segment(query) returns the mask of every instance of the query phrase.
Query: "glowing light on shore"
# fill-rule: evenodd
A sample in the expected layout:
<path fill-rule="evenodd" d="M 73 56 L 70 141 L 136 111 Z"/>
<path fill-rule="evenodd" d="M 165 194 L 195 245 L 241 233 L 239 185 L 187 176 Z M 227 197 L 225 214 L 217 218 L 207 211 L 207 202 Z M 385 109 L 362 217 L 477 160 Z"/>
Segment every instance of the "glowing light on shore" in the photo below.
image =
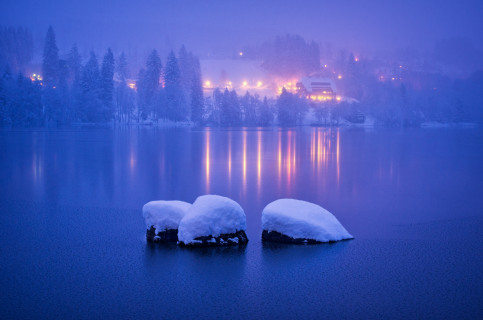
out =
<path fill-rule="evenodd" d="M 258 81 L 257 83 L 257 87 L 259 88 L 262 87 L 263 84 L 262 81 Z"/>
<path fill-rule="evenodd" d="M 42 81 L 43 79 L 41 75 L 39 74 L 34 74 L 36 73 L 32 74 L 30 78 L 32 82 L 38 81 Z"/>
<path fill-rule="evenodd" d="M 342 75 L 338 75 L 338 77 L 337 77 L 339 80 L 342 79 Z"/>
<path fill-rule="evenodd" d="M 337 96 L 336 99 L 336 100 L 340 102 L 341 100 L 341 96 Z"/>
<path fill-rule="evenodd" d="M 247 87 L 248 86 L 248 82 L 247 81 L 243 81 L 242 85 L 243 87 Z"/>
<path fill-rule="evenodd" d="M 206 88 L 211 88 L 211 84 L 212 86 L 211 81 L 207 80 L 207 82 L 206 80 L 204 84 Z"/>
<path fill-rule="evenodd" d="M 239 56 L 243 56 L 243 52 L 239 52 Z"/>

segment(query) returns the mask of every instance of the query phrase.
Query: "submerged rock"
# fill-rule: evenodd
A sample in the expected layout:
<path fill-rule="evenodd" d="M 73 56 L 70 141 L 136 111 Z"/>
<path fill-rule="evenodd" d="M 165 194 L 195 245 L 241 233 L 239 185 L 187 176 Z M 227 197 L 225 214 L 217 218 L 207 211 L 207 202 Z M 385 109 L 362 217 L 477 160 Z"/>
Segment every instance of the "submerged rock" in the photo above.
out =
<path fill-rule="evenodd" d="M 314 240 L 315 239 L 299 238 L 295 238 L 288 236 L 276 231 L 271 231 L 263 230 L 262 233 L 262 241 L 273 242 L 292 244 L 312 244 L 323 243 L 325 242 Z M 330 241 L 325 241 L 331 243 L 337 241 L 333 240 L 335 241 L 328 240 Z"/>
<path fill-rule="evenodd" d="M 353 238 L 334 216 L 330 212 L 318 205 L 304 201 L 292 199 L 279 199 L 267 205 L 262 212 L 262 240 L 266 241 L 299 244 L 310 244 L 339 241 Z"/>
<path fill-rule="evenodd" d="M 215 237 L 211 235 L 207 236 L 201 236 L 196 238 L 188 244 L 186 244 L 183 242 L 178 242 L 182 246 L 200 247 L 223 246 L 234 246 L 243 245 L 248 243 L 248 239 L 246 235 L 245 231 L 241 230 L 234 233 L 225 234 L 221 234 Z"/>
<path fill-rule="evenodd" d="M 177 242 L 178 240 L 178 229 L 169 229 L 161 230 L 157 229 L 153 226 L 151 226 L 146 232 L 146 240 L 149 242 L 161 243 L 166 242 Z"/>
<path fill-rule="evenodd" d="M 205 195 L 197 198 L 179 224 L 178 235 L 179 244 L 183 246 L 223 246 L 242 245 L 246 244 L 248 240 L 245 232 L 246 228 L 246 216 L 242 208 L 237 202 L 225 197 L 214 195 Z"/>
<path fill-rule="evenodd" d="M 178 229 L 180 221 L 184 217 L 191 205 L 189 203 L 181 201 L 151 201 L 143 206 L 143 215 L 146 225 L 146 239 L 150 242 L 174 242 L 178 241 Z"/>

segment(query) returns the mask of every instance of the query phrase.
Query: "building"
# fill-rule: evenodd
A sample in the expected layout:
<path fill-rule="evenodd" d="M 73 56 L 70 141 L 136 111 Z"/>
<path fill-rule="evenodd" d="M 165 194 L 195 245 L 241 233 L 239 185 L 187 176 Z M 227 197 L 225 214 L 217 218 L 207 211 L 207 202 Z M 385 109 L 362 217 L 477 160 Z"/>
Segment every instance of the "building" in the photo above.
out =
<path fill-rule="evenodd" d="M 341 99 L 337 94 L 337 90 L 335 84 L 333 80 L 328 78 L 310 77 L 305 77 L 300 80 L 297 84 L 297 91 L 300 95 L 305 97 L 313 101 L 327 102 L 334 101 L 340 101 Z"/>

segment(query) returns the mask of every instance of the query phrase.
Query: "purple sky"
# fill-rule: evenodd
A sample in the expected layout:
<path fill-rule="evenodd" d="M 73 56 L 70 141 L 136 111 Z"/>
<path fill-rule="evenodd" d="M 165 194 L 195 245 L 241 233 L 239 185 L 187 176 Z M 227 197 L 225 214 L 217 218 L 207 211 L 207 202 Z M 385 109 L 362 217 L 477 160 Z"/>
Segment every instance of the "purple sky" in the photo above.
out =
<path fill-rule="evenodd" d="M 245 44 L 259 43 L 281 34 L 299 34 L 310 40 L 332 43 L 334 47 L 370 53 L 376 51 L 412 46 L 426 49 L 432 47 L 436 41 L 447 37 L 460 36 L 468 38 L 479 48 L 483 48 L 483 0 L 439 1 L 389 0 L 364 1 L 358 0 L 280 1 L 150 1 L 101 0 L 69 1 L 40 1 L 2 0 L 0 6 L 0 20 L 3 25 L 28 26 L 37 38 L 42 38 L 49 24 L 54 26 L 61 49 L 65 50 L 75 42 L 82 48 L 101 50 L 109 46 L 116 50 L 131 50 L 135 48 L 141 52 L 153 48 L 178 47 L 182 42 L 199 54 L 235 50 Z"/>

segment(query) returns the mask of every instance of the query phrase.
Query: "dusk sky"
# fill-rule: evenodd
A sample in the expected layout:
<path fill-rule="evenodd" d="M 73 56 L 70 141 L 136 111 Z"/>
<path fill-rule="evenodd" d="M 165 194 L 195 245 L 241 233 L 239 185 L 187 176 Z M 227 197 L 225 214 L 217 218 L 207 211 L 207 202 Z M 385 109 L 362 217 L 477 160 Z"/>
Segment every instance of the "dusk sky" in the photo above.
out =
<path fill-rule="evenodd" d="M 236 50 L 246 44 L 256 44 L 287 33 L 301 35 L 308 40 L 331 43 L 334 47 L 370 53 L 378 51 L 410 46 L 426 49 L 432 48 L 436 41 L 450 37 L 464 37 L 469 39 L 479 48 L 483 48 L 483 18 L 483 2 L 476 0 L 446 1 L 387 1 L 383 0 L 369 1 L 344 0 L 340 1 L 245 1 L 108 1 L 33 1 L 3 0 L 0 5 L 0 20 L 4 26 L 25 26 L 31 29 L 36 39 L 42 39 L 49 24 L 55 28 L 61 50 L 66 50 L 75 42 L 85 50 L 93 49 L 102 50 L 109 46 L 116 50 L 138 50 L 142 52 L 151 48 L 177 47 L 183 43 L 201 55 L 213 52 Z"/>

